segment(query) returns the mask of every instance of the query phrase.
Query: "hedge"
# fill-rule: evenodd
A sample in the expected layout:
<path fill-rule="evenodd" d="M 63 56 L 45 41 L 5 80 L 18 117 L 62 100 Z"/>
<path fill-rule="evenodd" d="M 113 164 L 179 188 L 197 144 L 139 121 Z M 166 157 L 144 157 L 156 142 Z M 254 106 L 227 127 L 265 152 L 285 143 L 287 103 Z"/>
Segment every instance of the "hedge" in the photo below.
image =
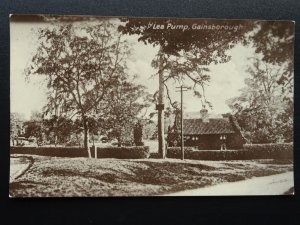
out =
<path fill-rule="evenodd" d="M 240 150 L 196 150 L 191 147 L 185 147 L 185 159 L 204 160 L 238 160 L 261 159 L 293 159 L 293 143 L 284 143 L 282 144 L 247 144 Z M 87 151 L 82 148 L 68 147 L 11 147 L 11 154 L 24 154 L 59 157 L 88 157 Z M 150 155 L 149 146 L 135 146 L 133 147 L 115 147 L 97 148 L 97 158 L 108 158 L 131 159 L 135 159 L 148 158 Z M 181 158 L 181 151 L 180 147 L 170 147 L 167 151 L 167 158 Z M 95 157 L 95 152 L 92 148 L 92 157 Z M 155 158 L 159 155 L 155 155 Z"/>
<path fill-rule="evenodd" d="M 21 147 L 11 147 L 10 154 L 21 154 L 38 155 L 42 156 L 63 157 L 88 157 L 88 153 L 84 148 L 68 147 Z M 132 146 L 134 147 L 117 147 L 97 148 L 97 158 L 112 158 L 129 159 L 133 159 L 148 158 L 150 154 L 149 147 L 147 146 L 136 146 L 138 147 Z M 95 154 L 94 148 L 91 149 L 92 158 Z"/>
<path fill-rule="evenodd" d="M 255 150 L 259 151 L 263 150 L 272 151 L 292 151 L 293 149 L 293 143 L 271 143 L 269 144 L 244 144 L 243 147 L 244 150 Z"/>
<path fill-rule="evenodd" d="M 43 156 L 62 157 L 88 157 L 88 153 L 87 152 L 84 148 L 74 147 L 25 147 L 21 147 L 17 146 L 19 147 L 11 147 L 10 149 L 10 153 L 13 154 L 21 154 L 38 155 Z"/>
<path fill-rule="evenodd" d="M 293 143 L 272 143 L 270 144 L 245 144 L 243 147 L 243 151 L 255 152 L 257 156 L 261 157 L 266 158 L 270 157 L 274 159 L 292 159 L 293 157 Z"/>
<path fill-rule="evenodd" d="M 244 148 L 240 150 L 196 150 L 189 148 L 185 148 L 185 159 L 204 160 L 239 160 L 262 159 L 293 159 L 293 144 L 289 143 L 289 144 L 283 143 L 285 144 L 262 144 L 244 145 Z M 167 149 L 167 158 L 181 158 L 181 149 L 177 147 L 172 147 Z"/>
<path fill-rule="evenodd" d="M 150 154 L 149 146 L 132 146 L 128 147 L 111 147 L 101 148 L 97 148 L 97 158 L 109 158 L 128 159 L 140 159 L 147 158 L 151 155 Z M 93 151 L 92 150 L 92 154 L 93 158 L 95 156 L 95 152 Z"/>

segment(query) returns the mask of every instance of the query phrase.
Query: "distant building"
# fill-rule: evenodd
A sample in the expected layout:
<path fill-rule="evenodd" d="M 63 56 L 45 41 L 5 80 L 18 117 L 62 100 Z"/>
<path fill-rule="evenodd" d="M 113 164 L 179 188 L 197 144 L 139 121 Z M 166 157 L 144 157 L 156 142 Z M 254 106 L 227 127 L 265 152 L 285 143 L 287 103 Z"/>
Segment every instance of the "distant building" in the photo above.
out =
<path fill-rule="evenodd" d="M 209 117 L 208 110 L 203 108 L 200 113 L 198 118 L 192 118 L 184 119 L 183 122 L 184 146 L 191 147 L 195 147 L 201 150 L 215 150 L 238 149 L 242 148 L 242 147 L 245 142 L 245 140 L 242 135 L 238 124 L 234 117 L 230 115 L 222 117 L 217 118 L 213 118 Z M 169 127 L 168 136 L 168 146 L 180 146 L 180 121 L 176 120 L 173 127 Z"/>

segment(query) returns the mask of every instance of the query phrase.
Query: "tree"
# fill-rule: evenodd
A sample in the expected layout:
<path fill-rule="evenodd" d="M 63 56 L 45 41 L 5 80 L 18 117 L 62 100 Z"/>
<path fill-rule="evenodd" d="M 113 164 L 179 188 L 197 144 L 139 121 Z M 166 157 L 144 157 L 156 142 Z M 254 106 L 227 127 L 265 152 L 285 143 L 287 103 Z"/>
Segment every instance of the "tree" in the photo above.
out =
<path fill-rule="evenodd" d="M 34 137 L 38 146 L 43 145 L 41 144 L 45 141 L 44 138 L 43 116 L 42 114 L 36 111 L 32 111 L 34 112 L 31 112 L 30 120 L 25 122 L 24 123 L 25 132 L 24 136 L 27 138 Z"/>
<path fill-rule="evenodd" d="M 248 70 L 251 76 L 246 82 L 246 86 L 239 97 L 232 99 L 228 102 L 234 113 L 236 114 L 243 129 L 250 142 L 291 142 L 293 139 L 293 83 L 294 67 L 293 63 L 294 33 L 294 22 L 284 21 L 256 21 L 254 30 L 248 34 L 248 44 L 254 46 L 256 50 L 262 57 L 251 60 L 252 64 Z"/>
<path fill-rule="evenodd" d="M 240 96 L 231 99 L 227 102 L 237 119 L 247 140 L 252 143 L 288 142 L 292 141 L 293 111 L 292 93 L 288 95 L 282 93 L 282 84 L 278 84 L 277 80 L 288 68 L 282 64 L 276 65 L 264 62 L 262 59 L 256 58 L 248 60 L 253 63 L 248 68 L 247 72 L 250 74 L 250 78 L 245 79 L 246 86 L 240 90 L 241 92 Z"/>
<path fill-rule="evenodd" d="M 56 146 L 58 144 L 66 144 L 68 141 L 72 133 L 73 133 L 74 123 L 71 119 L 63 117 L 57 117 L 56 115 L 52 115 L 52 117 L 48 119 L 44 119 L 43 122 L 44 132 L 48 140 Z"/>
<path fill-rule="evenodd" d="M 212 63 L 217 63 L 226 62 L 231 59 L 226 53 L 227 50 L 235 46 L 237 42 L 245 40 L 245 33 L 253 29 L 253 21 L 225 20 L 202 20 L 200 25 L 199 20 L 193 19 L 184 20 L 174 18 L 170 19 L 166 18 L 123 18 L 124 25 L 119 26 L 119 30 L 126 34 L 134 34 L 139 35 L 139 40 L 146 44 L 159 45 L 160 49 L 157 61 L 154 65 L 158 69 L 159 83 L 158 102 L 157 106 L 158 114 L 158 132 L 159 152 L 162 158 L 165 158 L 164 129 L 164 90 L 165 86 L 164 81 L 170 78 L 177 79 L 181 76 L 187 77 L 197 84 L 203 84 L 203 74 L 199 67 L 201 64 L 206 66 Z M 169 67 L 169 71 L 176 71 L 176 77 L 172 77 L 171 73 L 165 74 L 166 66 L 169 65 L 166 60 L 170 55 L 180 57 L 191 57 L 187 67 L 178 64 L 178 60 L 173 61 L 173 66 Z M 190 77 L 186 75 L 191 71 L 196 71 L 195 77 Z M 203 97 L 199 92 L 195 92 L 199 97 Z"/>
<path fill-rule="evenodd" d="M 139 41 L 156 46 L 160 46 L 162 52 L 171 55 L 175 55 L 182 50 L 188 51 L 194 48 L 203 49 L 209 55 L 215 52 L 217 58 L 218 57 L 223 58 L 226 50 L 238 42 L 244 39 L 244 33 L 253 29 L 254 22 L 247 20 L 222 20 L 202 19 L 201 21 L 198 19 L 192 19 L 164 18 L 123 18 L 120 20 L 124 23 L 118 28 L 123 33 L 132 35 L 133 34 L 139 35 Z M 211 59 L 211 57 L 202 54 L 203 59 Z"/>
<path fill-rule="evenodd" d="M 17 146 L 18 144 L 18 139 L 16 139 L 18 137 L 23 134 L 23 124 L 25 120 L 24 115 L 23 115 L 19 113 L 13 112 L 11 113 L 10 114 L 10 139 L 12 143 L 13 147 L 15 144 L 15 139 L 16 141 Z"/>
<path fill-rule="evenodd" d="M 118 146 L 132 141 L 132 132 L 134 128 L 135 124 L 138 120 L 138 117 L 142 110 L 149 107 L 149 94 L 145 91 L 145 87 L 141 85 L 137 85 L 132 82 L 127 78 L 123 78 L 110 92 L 107 98 L 108 105 L 105 111 L 106 115 L 104 119 L 104 125 L 108 131 L 108 135 L 112 138 L 116 138 L 118 142 Z"/>
<path fill-rule="evenodd" d="M 260 21 L 256 23 L 257 31 L 250 35 L 249 36 L 250 43 L 252 43 L 256 49 L 257 54 L 262 52 L 263 56 L 262 60 L 268 63 L 275 64 L 279 64 L 283 63 L 287 65 L 287 70 L 278 77 L 277 80 L 278 83 L 283 85 L 283 87 L 291 88 L 292 84 L 294 67 L 294 56 L 293 58 L 294 50 L 294 41 L 295 23 L 291 21 Z"/>
<path fill-rule="evenodd" d="M 41 75 L 46 77 L 49 90 L 48 97 L 48 103 L 45 108 L 45 114 L 58 114 L 71 118 L 75 116 L 81 120 L 84 134 L 84 148 L 88 151 L 89 157 L 91 157 L 88 138 L 89 128 L 88 118 L 93 116 L 101 111 L 103 107 L 103 100 L 109 89 L 116 84 L 119 79 L 126 74 L 126 58 L 129 53 L 129 47 L 126 41 L 123 41 L 121 35 L 117 31 L 115 25 L 104 19 L 95 25 L 82 24 L 82 26 L 73 24 L 63 23 L 56 25 L 52 28 L 49 26 L 38 31 L 40 44 L 30 66 L 26 71 L 27 76 L 36 75 Z"/>
<path fill-rule="evenodd" d="M 157 124 L 153 121 L 149 119 L 145 120 L 143 120 L 143 124 L 142 122 L 143 128 L 143 139 L 151 140 L 156 139 L 157 139 Z"/>
<path fill-rule="evenodd" d="M 181 142 L 181 136 L 180 132 L 181 124 L 181 112 L 180 103 L 176 101 L 175 101 L 172 106 L 173 107 L 168 107 L 165 114 L 167 118 L 172 116 L 174 118 L 173 122 L 174 123 L 169 125 L 168 130 L 167 141 L 170 147 L 171 146 L 179 146 Z"/>
<path fill-rule="evenodd" d="M 27 121 L 24 123 L 25 129 L 25 137 L 28 138 L 33 137 L 37 138 L 42 132 L 41 124 L 35 121 Z"/>

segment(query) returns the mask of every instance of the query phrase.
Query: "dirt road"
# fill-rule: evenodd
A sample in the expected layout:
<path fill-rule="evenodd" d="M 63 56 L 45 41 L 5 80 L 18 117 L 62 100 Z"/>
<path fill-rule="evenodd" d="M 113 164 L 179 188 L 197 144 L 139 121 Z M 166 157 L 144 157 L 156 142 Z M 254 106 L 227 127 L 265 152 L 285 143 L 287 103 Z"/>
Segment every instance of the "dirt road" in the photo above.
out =
<path fill-rule="evenodd" d="M 279 195 L 283 194 L 292 188 L 294 184 L 293 172 L 287 172 L 285 173 L 262 177 L 256 177 L 246 180 L 235 182 L 218 184 L 213 186 L 190 190 L 170 194 L 167 196 L 218 196 L 225 195 L 229 196 L 238 195 Z"/>
<path fill-rule="evenodd" d="M 20 156 L 16 157 L 11 157 L 10 160 L 10 182 L 11 182 L 15 179 L 21 175 L 29 168 L 32 163 L 32 159 L 28 157 L 25 157 Z"/>

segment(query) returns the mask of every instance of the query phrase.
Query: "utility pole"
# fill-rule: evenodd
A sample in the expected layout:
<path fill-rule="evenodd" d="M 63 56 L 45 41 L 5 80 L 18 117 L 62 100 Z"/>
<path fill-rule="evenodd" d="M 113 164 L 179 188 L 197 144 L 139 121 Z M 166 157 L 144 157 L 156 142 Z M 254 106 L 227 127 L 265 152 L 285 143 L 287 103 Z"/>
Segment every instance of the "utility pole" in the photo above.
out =
<path fill-rule="evenodd" d="M 164 131 L 164 79 L 162 67 L 162 56 L 160 56 L 160 60 L 159 77 L 159 86 L 158 99 L 158 103 L 156 106 L 156 110 L 158 110 L 158 150 L 160 157 L 164 159 L 166 155 Z"/>
<path fill-rule="evenodd" d="M 183 126 L 183 91 L 187 91 L 188 89 L 188 88 L 183 86 L 182 84 L 180 87 L 176 87 L 176 88 L 180 88 L 181 96 L 181 150 L 182 156 L 181 154 L 181 159 L 184 160 L 184 141 Z M 177 92 L 179 92 L 178 90 Z"/>

